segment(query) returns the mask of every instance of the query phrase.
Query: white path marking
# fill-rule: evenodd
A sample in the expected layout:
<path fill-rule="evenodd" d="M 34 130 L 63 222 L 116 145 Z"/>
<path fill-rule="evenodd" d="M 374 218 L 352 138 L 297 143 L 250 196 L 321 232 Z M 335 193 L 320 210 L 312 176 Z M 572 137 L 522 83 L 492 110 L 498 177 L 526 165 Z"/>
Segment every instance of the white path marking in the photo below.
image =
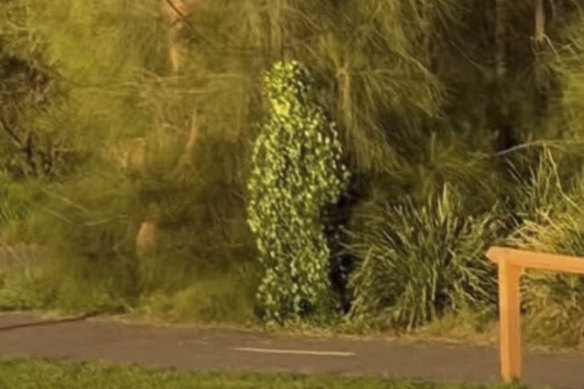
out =
<path fill-rule="evenodd" d="M 348 357 L 356 356 L 355 353 L 349 352 L 325 351 L 296 350 L 267 349 L 259 348 L 248 348 L 240 347 L 234 349 L 237 351 L 256 353 L 277 354 L 301 355 L 318 356 Z"/>

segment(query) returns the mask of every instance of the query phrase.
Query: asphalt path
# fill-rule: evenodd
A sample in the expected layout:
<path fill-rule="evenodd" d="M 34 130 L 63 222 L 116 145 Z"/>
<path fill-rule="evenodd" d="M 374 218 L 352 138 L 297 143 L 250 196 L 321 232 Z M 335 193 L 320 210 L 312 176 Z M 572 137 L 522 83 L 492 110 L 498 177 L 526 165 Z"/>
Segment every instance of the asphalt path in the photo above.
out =
<path fill-rule="evenodd" d="M 175 368 L 207 372 L 238 372 L 316 374 L 377 377 L 438 382 L 499 383 L 498 353 L 495 348 L 443 343 L 396 341 L 373 339 L 320 338 L 316 337 L 272 335 L 264 333 L 239 330 L 162 326 L 130 323 L 101 318 L 48 319 L 26 314 L 1 314 L 0 319 L 0 358 L 38 358 L 58 360 L 93 362 L 160 368 Z M 524 376 L 522 382 L 530 386 L 572 389 L 584 389 L 584 355 L 529 353 L 524 356 Z"/>

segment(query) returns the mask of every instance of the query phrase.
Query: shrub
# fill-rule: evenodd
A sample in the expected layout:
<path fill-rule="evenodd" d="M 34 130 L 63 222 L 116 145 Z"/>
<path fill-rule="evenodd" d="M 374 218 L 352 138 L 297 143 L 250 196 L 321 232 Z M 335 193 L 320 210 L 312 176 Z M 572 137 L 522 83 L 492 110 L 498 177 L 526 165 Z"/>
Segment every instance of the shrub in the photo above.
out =
<path fill-rule="evenodd" d="M 0 311 L 5 310 L 16 310 L 39 309 L 45 308 L 52 303 L 51 299 L 54 297 L 52 285 L 41 279 L 29 269 L 19 269 L 18 271 L 14 271 L 4 275 L 0 274 Z"/>
<path fill-rule="evenodd" d="M 43 195 L 42 188 L 43 182 L 38 180 L 18 181 L 13 181 L 8 174 L 5 174 L 0 171 L 0 245 L 5 244 L 10 245 L 34 241 L 35 236 L 28 231 L 31 217 L 38 206 L 43 200 Z"/>
<path fill-rule="evenodd" d="M 254 295 L 257 288 L 257 283 L 255 277 L 255 269 L 245 266 L 236 270 L 225 271 L 221 273 L 201 273 L 192 278 L 189 285 L 173 293 L 167 291 L 157 292 L 147 295 L 138 307 L 138 312 L 151 317 L 162 317 L 166 320 L 178 322 L 191 322 L 243 324 L 254 322 Z"/>
<path fill-rule="evenodd" d="M 558 166 L 561 160 L 546 151 L 537 167 L 531 173 L 527 182 L 519 186 L 525 208 L 521 222 L 507 239 L 507 245 L 520 249 L 548 253 L 580 256 L 584 255 L 584 221 L 582 188 L 583 178 L 580 174 L 576 174 L 575 180 L 569 181 L 560 177 L 559 169 L 565 165 Z M 552 272 L 528 271 L 522 280 L 522 303 L 528 317 L 526 324 L 528 338 L 550 345 L 577 346 L 584 331 L 584 281 L 578 276 Z"/>
<path fill-rule="evenodd" d="M 307 70 L 296 61 L 276 63 L 264 81 L 271 108 L 269 120 L 262 128 L 256 141 L 253 156 L 253 169 L 249 184 L 250 199 L 248 209 L 249 224 L 256 237 L 261 261 L 265 269 L 265 275 L 259 289 L 258 297 L 262 312 L 269 323 L 283 323 L 313 314 L 325 314 L 331 306 L 331 290 L 329 276 L 329 251 L 323 215 L 326 207 L 336 203 L 347 185 L 349 173 L 341 161 L 342 149 L 335 126 L 327 120 L 321 108 L 316 105 L 312 80 Z"/>
<path fill-rule="evenodd" d="M 35 269 L 34 280 L 47 286 L 41 291 L 51 297 L 41 299 L 49 304 L 44 308 L 59 308 L 69 311 L 80 311 L 97 309 L 116 310 L 127 307 L 135 299 L 140 290 L 137 265 L 133 255 L 133 246 L 137 224 L 133 218 L 140 204 L 131 183 L 121 175 L 115 172 L 107 174 L 93 174 L 89 177 L 80 177 L 60 185 L 46 186 L 46 198 L 33 215 L 30 229 L 35 233 L 36 241 L 45 248 L 39 269 Z"/>
<path fill-rule="evenodd" d="M 551 272 L 528 271 L 522 282 L 523 304 L 529 318 L 527 326 L 528 334 L 532 339 L 554 345 L 573 346 L 577 345 L 584 330 L 584 283 L 579 276 Z M 541 215 L 538 221 L 526 221 L 509 240 L 510 245 L 521 249 L 547 253 L 555 253 L 580 256 L 584 255 L 584 232 L 582 228 L 584 221 L 584 215 L 580 209 L 575 208 L 556 215 Z"/>
<path fill-rule="evenodd" d="M 31 195 L 26 189 L 25 185 L 19 185 L 11 181 L 7 174 L 0 171 L 0 226 L 2 226 L 13 221 L 21 220 L 26 216 L 28 208 L 31 207 L 29 203 Z"/>
<path fill-rule="evenodd" d="M 371 204 L 364 218 L 369 222 L 362 229 L 352 232 L 353 240 L 349 248 L 360 260 L 351 281 L 354 297 L 351 318 L 361 322 L 410 330 L 427 322 L 446 312 L 492 303 L 496 296 L 494 269 L 484 259 L 484 251 L 495 239 L 499 225 L 490 213 L 475 218 L 467 216 L 460 212 L 460 200 L 452 190 L 445 186 L 440 197 L 431 198 L 425 206 L 417 207 L 410 198 L 399 205 L 386 204 Z"/>

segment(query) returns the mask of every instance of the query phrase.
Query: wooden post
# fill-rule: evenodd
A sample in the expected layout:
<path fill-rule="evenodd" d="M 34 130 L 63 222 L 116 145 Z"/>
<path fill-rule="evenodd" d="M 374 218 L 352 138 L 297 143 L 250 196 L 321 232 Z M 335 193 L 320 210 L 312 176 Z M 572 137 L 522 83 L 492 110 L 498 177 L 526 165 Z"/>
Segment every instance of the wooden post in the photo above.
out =
<path fill-rule="evenodd" d="M 487 258 L 498 265 L 500 320 L 500 356 L 502 379 L 508 383 L 519 379 L 521 374 L 521 346 L 520 323 L 520 289 L 519 285 L 521 273 L 525 269 L 533 269 L 547 271 L 554 271 L 584 275 L 584 258 L 574 257 L 562 255 L 531 252 L 500 247 L 491 247 L 487 253 Z"/>
<path fill-rule="evenodd" d="M 522 270 L 521 267 L 512 264 L 505 260 L 501 260 L 498 265 L 500 324 L 500 356 L 501 372 L 503 380 L 508 383 L 519 379 L 521 375 L 521 345 L 520 322 L 520 293 L 519 282 Z"/>

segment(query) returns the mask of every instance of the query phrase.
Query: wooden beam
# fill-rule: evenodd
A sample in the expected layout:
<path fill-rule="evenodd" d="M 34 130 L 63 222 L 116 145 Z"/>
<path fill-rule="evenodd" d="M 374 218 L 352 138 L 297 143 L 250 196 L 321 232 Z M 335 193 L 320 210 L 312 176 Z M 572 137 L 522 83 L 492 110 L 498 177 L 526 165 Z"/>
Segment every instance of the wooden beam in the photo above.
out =
<path fill-rule="evenodd" d="M 541 270 L 562 272 L 567 273 L 584 274 L 584 258 L 553 254 L 548 254 L 531 252 L 507 248 L 493 247 L 487 252 L 487 256 L 491 261 L 500 264 L 503 260 L 514 266 L 526 269 L 536 269 Z"/>

